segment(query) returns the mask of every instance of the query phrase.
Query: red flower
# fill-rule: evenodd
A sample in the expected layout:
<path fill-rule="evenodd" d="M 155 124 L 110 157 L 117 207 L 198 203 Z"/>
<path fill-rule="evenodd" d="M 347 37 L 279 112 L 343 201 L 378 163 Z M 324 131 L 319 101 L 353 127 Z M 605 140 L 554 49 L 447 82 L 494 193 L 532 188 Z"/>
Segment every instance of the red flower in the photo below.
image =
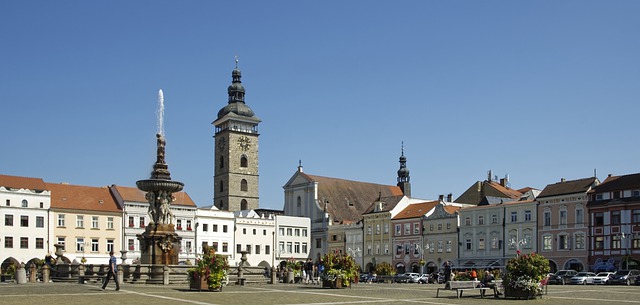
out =
<path fill-rule="evenodd" d="M 522 251 L 518 250 L 516 251 L 517 255 L 520 255 L 522 253 L 520 252 Z"/>

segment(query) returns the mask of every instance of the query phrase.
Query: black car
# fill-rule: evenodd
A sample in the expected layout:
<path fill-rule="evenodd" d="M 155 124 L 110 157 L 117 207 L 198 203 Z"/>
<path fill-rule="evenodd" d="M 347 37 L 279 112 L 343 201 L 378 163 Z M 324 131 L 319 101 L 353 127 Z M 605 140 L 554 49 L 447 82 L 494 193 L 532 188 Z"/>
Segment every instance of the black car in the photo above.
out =
<path fill-rule="evenodd" d="M 609 279 L 608 284 L 622 284 L 631 285 L 631 283 L 635 283 L 636 279 L 640 276 L 640 270 L 632 269 L 634 270 L 620 270 L 615 273 L 616 274 L 611 275 Z"/>
<path fill-rule="evenodd" d="M 560 284 L 564 285 L 570 283 L 572 277 L 574 277 L 578 272 L 574 270 L 560 270 L 554 274 L 549 277 L 548 282 L 550 284 Z"/>

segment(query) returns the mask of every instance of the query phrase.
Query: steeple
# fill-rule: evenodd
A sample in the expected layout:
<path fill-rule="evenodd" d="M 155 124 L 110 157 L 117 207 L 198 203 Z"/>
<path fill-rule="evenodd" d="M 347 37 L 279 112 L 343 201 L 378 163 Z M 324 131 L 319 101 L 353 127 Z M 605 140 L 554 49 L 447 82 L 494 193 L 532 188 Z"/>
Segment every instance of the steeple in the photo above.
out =
<path fill-rule="evenodd" d="M 405 196 L 411 197 L 411 190 L 409 170 L 406 166 L 407 159 L 404 155 L 404 145 L 402 141 L 401 151 L 401 155 L 399 159 L 400 167 L 397 173 L 398 177 L 397 178 L 398 185 L 402 190 Z"/>
<path fill-rule="evenodd" d="M 228 88 L 228 104 L 219 111 L 217 115 L 218 120 L 223 118 L 226 114 L 232 113 L 241 117 L 250 118 L 258 122 L 260 121 L 255 115 L 255 114 L 251 108 L 245 104 L 245 89 L 242 84 L 241 79 L 241 72 L 238 68 L 238 61 L 237 56 L 235 60 L 236 65 L 234 70 L 232 72 L 232 84 Z"/>

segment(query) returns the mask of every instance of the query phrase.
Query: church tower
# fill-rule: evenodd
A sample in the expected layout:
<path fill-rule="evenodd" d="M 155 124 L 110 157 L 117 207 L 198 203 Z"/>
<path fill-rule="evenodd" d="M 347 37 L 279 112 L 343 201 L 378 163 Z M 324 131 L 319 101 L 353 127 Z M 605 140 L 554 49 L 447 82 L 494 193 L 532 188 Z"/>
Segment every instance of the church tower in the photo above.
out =
<path fill-rule="evenodd" d="M 236 67 L 232 72 L 232 83 L 228 88 L 228 104 L 219 110 L 216 120 L 212 123 L 215 127 L 214 170 L 214 204 L 219 210 L 234 211 L 254 209 L 259 208 L 258 167 L 258 125 L 261 121 L 245 103 L 245 90 L 241 83 L 241 73 L 237 66 L 238 61 L 236 59 Z"/>
<path fill-rule="evenodd" d="M 404 195 L 411 198 L 411 188 L 409 170 L 406 166 L 407 159 L 404 155 L 404 148 L 402 143 L 401 154 L 399 160 L 400 164 L 400 168 L 397 172 L 398 175 L 397 180 L 397 186 L 400 187 Z"/>

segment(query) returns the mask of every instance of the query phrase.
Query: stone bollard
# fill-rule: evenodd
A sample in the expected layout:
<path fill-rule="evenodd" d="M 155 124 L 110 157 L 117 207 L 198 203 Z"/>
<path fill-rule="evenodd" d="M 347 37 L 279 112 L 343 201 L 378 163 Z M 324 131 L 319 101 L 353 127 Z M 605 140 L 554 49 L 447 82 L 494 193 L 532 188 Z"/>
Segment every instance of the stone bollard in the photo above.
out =
<path fill-rule="evenodd" d="M 50 269 L 49 265 L 45 264 L 42 268 L 42 279 L 43 283 L 48 284 L 50 280 Z"/>
<path fill-rule="evenodd" d="M 32 283 L 36 283 L 37 277 L 37 269 L 35 264 L 33 263 L 30 264 L 29 282 Z"/>
<path fill-rule="evenodd" d="M 122 265 L 121 265 L 117 272 L 117 280 L 119 284 L 123 284 L 124 282 L 124 271 Z"/>
<path fill-rule="evenodd" d="M 169 280 L 170 271 L 169 267 L 165 265 L 163 269 L 163 284 L 165 285 L 169 285 L 170 281 Z"/>
<path fill-rule="evenodd" d="M 26 272 L 24 263 L 21 263 L 17 269 L 16 268 L 15 276 L 17 284 L 26 284 L 27 282 Z"/>
<path fill-rule="evenodd" d="M 273 284 L 277 283 L 277 278 L 276 269 L 277 268 L 273 267 L 271 269 L 271 284 Z"/>
<path fill-rule="evenodd" d="M 78 282 L 79 284 L 83 284 L 85 283 L 84 279 L 85 273 L 85 266 L 86 265 L 82 264 L 78 266 Z"/>
<path fill-rule="evenodd" d="M 286 279 L 286 283 L 291 284 L 295 283 L 294 282 L 294 271 L 290 268 L 288 268 L 287 271 Z"/>

